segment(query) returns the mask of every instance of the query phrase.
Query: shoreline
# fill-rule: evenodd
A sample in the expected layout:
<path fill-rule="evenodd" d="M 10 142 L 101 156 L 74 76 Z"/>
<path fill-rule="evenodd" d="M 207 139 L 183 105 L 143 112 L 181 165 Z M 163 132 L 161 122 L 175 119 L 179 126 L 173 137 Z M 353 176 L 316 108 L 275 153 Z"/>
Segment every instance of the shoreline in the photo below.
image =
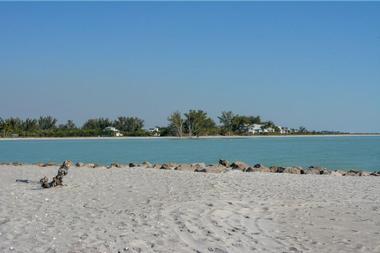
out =
<path fill-rule="evenodd" d="M 235 172 L 240 172 L 244 174 L 258 173 L 261 174 L 284 174 L 307 175 L 340 176 L 376 177 L 380 175 L 380 170 L 369 171 L 362 169 L 333 169 L 324 167 L 316 166 L 303 167 L 299 166 L 270 166 L 268 167 L 262 164 L 248 164 L 240 161 L 230 162 L 226 160 L 219 160 L 219 163 L 213 164 L 206 164 L 202 162 L 194 163 L 177 163 L 173 162 L 161 163 L 151 163 L 147 161 L 140 163 L 136 163 L 132 162 L 127 164 L 114 162 L 106 164 L 76 162 L 74 163 L 66 159 L 65 163 L 67 162 L 73 165 L 73 168 L 80 169 L 84 168 L 89 169 L 93 169 L 97 168 L 104 169 L 147 169 L 173 171 L 181 171 L 210 174 L 221 174 Z M 0 162 L 0 169 L 6 167 L 22 168 L 27 167 L 46 168 L 59 167 L 59 163 L 53 162 L 40 162 L 32 163 L 10 162 Z"/>
<path fill-rule="evenodd" d="M 135 136 L 113 137 L 100 137 L 102 136 L 94 137 L 19 137 L 11 138 L 13 137 L 1 138 L 0 136 L 0 141 L 7 141 L 40 140 L 140 140 L 138 139 L 145 140 L 174 139 L 177 140 L 186 140 L 209 139 L 238 139 L 271 138 L 293 138 L 316 137 L 371 137 L 380 136 L 380 133 L 365 133 L 361 134 L 357 133 L 351 134 L 338 134 L 304 135 L 263 135 L 241 136 L 211 136 L 189 137 L 182 137 L 182 138 L 174 136 L 162 136 L 157 137 L 149 136 Z"/>

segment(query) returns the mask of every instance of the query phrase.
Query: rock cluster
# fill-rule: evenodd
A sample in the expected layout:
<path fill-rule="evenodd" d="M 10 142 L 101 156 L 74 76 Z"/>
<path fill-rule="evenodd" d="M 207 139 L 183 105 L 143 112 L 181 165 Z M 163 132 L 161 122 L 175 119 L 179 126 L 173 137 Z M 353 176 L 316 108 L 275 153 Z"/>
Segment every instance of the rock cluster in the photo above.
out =
<path fill-rule="evenodd" d="M 221 160 L 223 159 L 219 160 L 219 164 L 226 167 L 229 167 L 229 161 L 225 160 Z"/>
<path fill-rule="evenodd" d="M 249 173 L 253 172 L 270 173 L 278 173 L 316 175 L 348 176 L 380 176 L 380 171 L 372 173 L 358 170 L 350 170 L 346 171 L 342 170 L 332 170 L 322 167 L 311 166 L 307 168 L 297 167 L 296 166 L 290 167 L 273 166 L 269 167 L 259 164 L 249 165 L 241 161 L 236 161 L 231 163 L 227 160 L 220 159 L 218 164 L 193 163 L 190 164 L 186 163 L 173 163 L 153 164 L 147 161 L 140 163 L 130 163 L 125 165 L 118 163 L 112 163 L 105 168 L 111 169 L 114 168 L 144 168 L 155 169 L 170 170 L 215 173 L 221 173 L 233 171 L 238 172 L 245 172 Z M 58 175 L 54 177 L 52 182 L 48 182 L 46 177 L 41 180 L 41 184 L 45 189 L 53 186 L 62 185 L 62 177 L 67 174 L 67 169 L 73 164 L 69 161 L 65 161 L 58 171 Z M 92 168 L 99 167 L 98 164 L 77 162 L 75 167 L 88 167 Z M 53 163 L 38 164 L 43 167 L 55 165 Z"/>
<path fill-rule="evenodd" d="M 244 171 L 245 170 L 249 167 L 246 163 L 239 161 L 235 161 L 237 162 L 234 162 L 229 166 L 233 169 Z"/>
<path fill-rule="evenodd" d="M 122 165 L 118 163 L 111 163 L 108 167 L 107 165 L 107 169 L 116 168 L 122 168 Z"/>
<path fill-rule="evenodd" d="M 24 163 L 16 162 L 1 162 L 0 165 L 4 165 L 17 166 L 22 166 L 23 164 Z"/>

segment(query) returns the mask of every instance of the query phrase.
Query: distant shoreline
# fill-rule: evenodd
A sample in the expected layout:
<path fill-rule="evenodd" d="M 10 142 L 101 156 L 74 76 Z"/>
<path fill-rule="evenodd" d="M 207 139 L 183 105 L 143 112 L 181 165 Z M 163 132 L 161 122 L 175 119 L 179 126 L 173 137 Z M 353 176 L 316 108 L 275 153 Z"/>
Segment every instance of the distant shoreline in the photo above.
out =
<path fill-rule="evenodd" d="M 380 136 L 380 133 L 362 133 L 364 134 L 357 133 L 352 134 L 323 134 L 317 135 L 319 134 L 311 135 L 263 135 L 241 136 L 211 136 L 189 137 L 185 136 L 181 138 L 173 136 L 163 136 L 159 137 L 145 136 L 135 136 L 113 137 L 30 137 L 0 138 L 0 141 L 12 141 L 35 140 L 131 140 L 135 139 L 136 140 L 140 139 L 145 140 L 171 139 L 184 139 L 182 140 L 191 139 L 225 139 L 260 138 L 287 138 L 292 137 L 290 138 L 317 137 L 354 137 L 369 136 L 367 137 L 376 136 Z"/>

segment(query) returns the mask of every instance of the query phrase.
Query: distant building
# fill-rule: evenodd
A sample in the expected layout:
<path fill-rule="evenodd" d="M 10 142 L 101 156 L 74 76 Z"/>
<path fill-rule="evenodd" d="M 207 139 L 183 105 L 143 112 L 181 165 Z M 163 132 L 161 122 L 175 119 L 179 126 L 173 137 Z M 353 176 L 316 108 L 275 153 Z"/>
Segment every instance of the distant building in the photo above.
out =
<path fill-rule="evenodd" d="M 263 132 L 266 133 L 274 133 L 275 131 L 275 129 L 271 127 L 267 127 L 269 128 L 263 128 Z"/>
<path fill-rule="evenodd" d="M 155 127 L 156 128 L 151 128 L 147 131 L 153 136 L 157 136 L 156 137 L 160 136 L 160 132 L 159 128 Z"/>
<path fill-rule="evenodd" d="M 112 136 L 118 137 L 122 137 L 123 135 L 124 134 L 120 133 L 120 131 L 114 127 L 108 126 L 110 127 L 106 127 L 103 131 L 105 133 Z"/>
<path fill-rule="evenodd" d="M 290 132 L 289 128 L 280 126 L 277 126 L 279 129 L 280 134 L 289 134 Z"/>
<path fill-rule="evenodd" d="M 266 127 L 265 124 L 251 124 L 253 125 L 249 125 L 245 126 L 245 132 L 252 135 L 266 133 L 273 133 L 278 132 L 281 134 L 285 134 L 289 133 L 289 129 L 285 127 L 278 126 L 270 127 Z"/>
<path fill-rule="evenodd" d="M 262 124 L 254 124 L 246 126 L 246 132 L 249 134 L 258 134 L 263 133 L 263 129 L 264 125 Z"/>

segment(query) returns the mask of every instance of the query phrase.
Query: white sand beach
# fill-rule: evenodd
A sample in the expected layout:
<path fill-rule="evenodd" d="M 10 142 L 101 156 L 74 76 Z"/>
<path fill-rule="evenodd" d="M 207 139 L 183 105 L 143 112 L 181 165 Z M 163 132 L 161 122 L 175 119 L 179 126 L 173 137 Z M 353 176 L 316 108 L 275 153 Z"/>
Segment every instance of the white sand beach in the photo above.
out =
<path fill-rule="evenodd" d="M 56 166 L 43 168 L 32 165 L 13 166 L 0 165 L 0 252 L 209 252 L 380 252 L 380 177 L 342 177 L 311 175 L 274 174 L 231 172 L 219 174 L 134 168 L 71 168 L 64 180 L 65 186 L 43 190 L 37 181 L 45 175 L 51 178 L 58 171 Z M 16 179 L 29 179 L 31 183 L 16 182 Z"/>

